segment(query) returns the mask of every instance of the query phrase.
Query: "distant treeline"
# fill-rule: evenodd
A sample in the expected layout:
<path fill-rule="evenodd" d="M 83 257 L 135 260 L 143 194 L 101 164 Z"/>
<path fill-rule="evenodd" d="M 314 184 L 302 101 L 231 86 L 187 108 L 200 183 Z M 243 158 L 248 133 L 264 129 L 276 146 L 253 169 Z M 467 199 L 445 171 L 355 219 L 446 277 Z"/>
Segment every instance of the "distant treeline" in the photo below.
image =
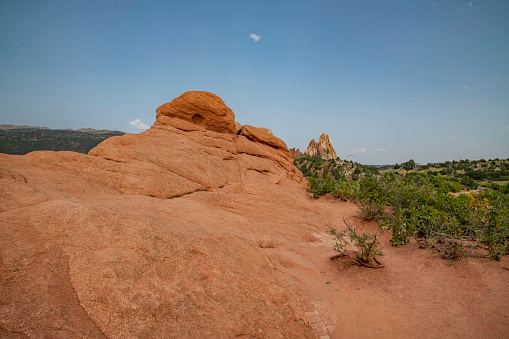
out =
<path fill-rule="evenodd" d="M 473 160 L 447 161 L 443 163 L 436 163 L 424 165 L 418 165 L 412 160 L 409 161 L 400 165 L 396 164 L 393 169 L 402 169 L 412 171 L 428 171 L 428 173 L 436 175 L 438 173 L 444 176 L 458 178 L 456 179 L 469 178 L 478 181 L 509 181 L 509 159 L 502 159 L 497 158 L 487 160 L 483 159 L 477 160 Z"/>
<path fill-rule="evenodd" d="M 373 176 L 380 177 L 386 172 L 392 172 L 417 178 L 424 178 L 437 189 L 441 192 L 459 192 L 464 189 L 476 189 L 480 186 L 509 194 L 509 159 L 469 160 L 452 161 L 423 165 L 416 164 L 412 159 L 400 165 L 396 164 L 389 169 L 382 170 L 374 166 L 363 165 L 355 162 L 336 159 L 325 160 L 304 154 L 294 159 L 294 164 L 302 173 L 304 177 L 317 179 L 329 176 L 335 181 L 347 180 L 358 181 L 366 177 Z"/>
<path fill-rule="evenodd" d="M 30 129 L 19 129 L 15 130 L 0 130 L 0 153 L 15 155 L 23 155 L 33 151 L 43 150 L 60 151 L 72 151 L 86 154 L 104 140 L 112 136 L 119 136 L 124 134 L 124 132 L 116 131 L 97 130 L 86 132 L 71 130 Z"/>

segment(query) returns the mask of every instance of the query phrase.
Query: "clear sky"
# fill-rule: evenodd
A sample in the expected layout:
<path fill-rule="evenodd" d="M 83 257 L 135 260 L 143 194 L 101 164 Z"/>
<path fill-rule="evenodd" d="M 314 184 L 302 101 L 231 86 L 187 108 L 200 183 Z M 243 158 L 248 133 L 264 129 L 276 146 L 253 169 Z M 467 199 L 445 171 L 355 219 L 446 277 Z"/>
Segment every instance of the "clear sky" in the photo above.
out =
<path fill-rule="evenodd" d="M 367 164 L 400 163 L 412 158 L 419 163 L 453 160 L 509 157 L 509 0 L 430 0 L 242 1 L 142 1 L 102 0 L 24 1 L 0 0 L 0 124 L 31 125 L 55 128 L 82 128 L 111 129 L 137 133 L 143 130 L 135 128 L 153 125 L 156 108 L 188 90 L 206 90 L 219 95 L 234 112 L 238 122 L 270 129 L 289 146 L 304 150 L 311 139 L 327 133 L 339 156 Z"/>

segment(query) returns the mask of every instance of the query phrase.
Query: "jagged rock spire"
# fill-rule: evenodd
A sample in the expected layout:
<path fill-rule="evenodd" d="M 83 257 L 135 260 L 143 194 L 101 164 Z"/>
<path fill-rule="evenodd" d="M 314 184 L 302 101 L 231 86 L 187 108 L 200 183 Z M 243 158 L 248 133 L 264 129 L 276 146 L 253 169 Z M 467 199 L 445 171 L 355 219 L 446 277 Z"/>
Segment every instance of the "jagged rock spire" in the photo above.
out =
<path fill-rule="evenodd" d="M 330 142 L 328 134 L 322 133 L 319 139 L 319 142 L 316 142 L 313 138 L 309 143 L 308 147 L 304 153 L 309 155 L 318 157 L 326 160 L 330 159 L 334 159 L 338 157 L 336 152 Z"/>

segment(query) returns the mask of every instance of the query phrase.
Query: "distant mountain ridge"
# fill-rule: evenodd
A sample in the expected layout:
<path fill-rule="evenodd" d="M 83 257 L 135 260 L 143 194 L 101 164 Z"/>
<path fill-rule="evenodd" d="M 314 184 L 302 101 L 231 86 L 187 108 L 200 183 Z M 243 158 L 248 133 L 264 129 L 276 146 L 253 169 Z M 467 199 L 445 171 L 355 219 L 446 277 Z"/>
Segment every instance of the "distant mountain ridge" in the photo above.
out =
<path fill-rule="evenodd" d="M 34 126 L 30 126 L 24 125 L 20 126 L 4 124 L 0 124 L 0 133 L 3 131 L 12 131 L 25 130 L 29 130 L 40 129 L 49 130 L 49 128 L 45 127 Z"/>
<path fill-rule="evenodd" d="M 69 129 L 50 129 L 46 127 L 30 126 L 25 126 L 6 125 L 0 125 L 0 153 L 15 155 L 23 155 L 33 151 L 43 150 L 58 151 L 72 151 L 86 154 L 101 142 L 106 139 L 113 136 L 119 136 L 126 133 L 120 131 L 100 130 L 85 128 L 77 130 Z"/>
<path fill-rule="evenodd" d="M 64 129 L 51 129 L 47 127 L 34 126 L 22 125 L 21 126 L 5 124 L 0 124 L 0 133 L 4 133 L 8 131 L 11 132 L 15 132 L 33 130 L 58 130 L 73 131 L 89 133 L 97 134 L 110 133 L 121 133 L 125 134 L 125 132 L 113 130 L 100 130 L 89 128 L 83 128 L 75 130 L 70 128 Z"/>

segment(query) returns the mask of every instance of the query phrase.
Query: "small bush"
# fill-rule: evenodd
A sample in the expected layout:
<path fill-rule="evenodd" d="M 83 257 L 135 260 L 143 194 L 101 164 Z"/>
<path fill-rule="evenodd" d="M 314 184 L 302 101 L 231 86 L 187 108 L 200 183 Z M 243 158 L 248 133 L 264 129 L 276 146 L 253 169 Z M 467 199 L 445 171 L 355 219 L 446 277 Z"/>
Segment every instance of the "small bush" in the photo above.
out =
<path fill-rule="evenodd" d="M 427 245 L 433 248 L 439 253 L 441 257 L 447 260 L 452 261 L 458 260 L 467 255 L 467 252 L 462 244 L 458 240 L 448 237 L 442 236 L 435 239 Z"/>
<path fill-rule="evenodd" d="M 387 216 L 383 219 L 378 222 L 382 228 L 386 229 L 391 230 L 392 234 L 391 242 L 393 246 L 399 247 L 409 242 L 409 236 L 411 236 L 416 232 L 411 228 L 411 224 L 409 224 L 407 219 L 409 215 L 406 214 L 409 213 L 405 210 L 400 210 L 392 217 Z"/>
<path fill-rule="evenodd" d="M 358 206 L 362 219 L 368 221 L 373 220 L 377 221 L 381 219 L 385 216 L 385 212 L 384 205 L 379 202 L 373 201 L 360 201 L 358 205 Z"/>
<path fill-rule="evenodd" d="M 353 260 L 356 264 L 372 268 L 381 268 L 384 266 L 375 257 L 382 254 L 382 247 L 378 238 L 378 234 L 363 233 L 362 235 L 358 235 L 355 229 L 348 224 L 344 218 L 343 221 L 347 227 L 347 230 L 339 231 L 333 228 L 330 228 L 330 234 L 335 238 L 336 242 L 333 249 L 338 252 L 340 256 L 346 256 Z M 353 257 L 348 254 L 346 250 L 348 244 L 350 243 L 360 250 L 362 254 Z M 335 258 L 335 255 L 331 260 Z"/>
<path fill-rule="evenodd" d="M 338 181 L 336 186 L 333 192 L 332 193 L 334 197 L 339 198 L 344 201 L 351 200 L 355 200 L 358 194 L 359 187 L 359 183 L 355 181 L 351 181 L 344 179 L 339 181 Z"/>
<path fill-rule="evenodd" d="M 337 184 L 335 180 L 328 174 L 318 178 L 310 177 L 308 181 L 309 186 L 314 198 L 317 198 L 326 193 L 333 193 L 336 189 Z"/>

